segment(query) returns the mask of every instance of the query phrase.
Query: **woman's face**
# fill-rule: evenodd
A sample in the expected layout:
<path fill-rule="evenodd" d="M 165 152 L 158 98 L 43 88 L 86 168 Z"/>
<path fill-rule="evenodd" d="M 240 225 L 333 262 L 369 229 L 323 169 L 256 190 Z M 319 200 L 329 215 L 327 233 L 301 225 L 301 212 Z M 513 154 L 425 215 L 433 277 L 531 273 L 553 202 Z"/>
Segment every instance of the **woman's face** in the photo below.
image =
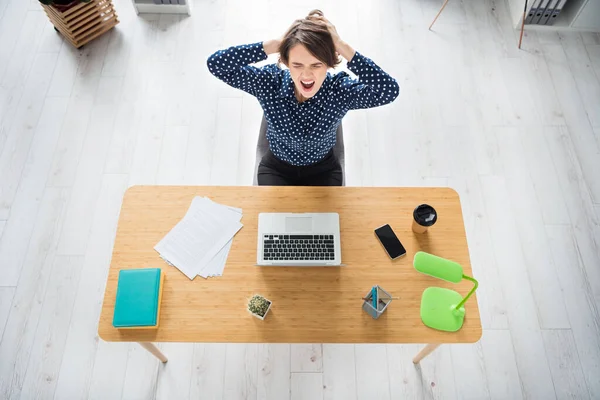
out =
<path fill-rule="evenodd" d="M 327 74 L 327 65 L 312 55 L 303 44 L 298 44 L 290 49 L 288 58 L 289 62 L 288 68 L 290 69 L 291 76 L 295 85 L 297 92 L 305 98 L 311 98 L 317 93 L 325 79 Z"/>

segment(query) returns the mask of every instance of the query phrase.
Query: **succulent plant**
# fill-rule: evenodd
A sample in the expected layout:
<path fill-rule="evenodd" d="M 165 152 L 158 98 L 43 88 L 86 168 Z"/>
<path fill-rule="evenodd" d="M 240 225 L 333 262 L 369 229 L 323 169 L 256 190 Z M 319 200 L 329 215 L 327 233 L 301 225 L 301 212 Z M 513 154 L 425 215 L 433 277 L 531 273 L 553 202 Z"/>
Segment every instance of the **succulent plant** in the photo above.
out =
<path fill-rule="evenodd" d="M 270 305 L 270 301 L 259 295 L 255 295 L 248 301 L 248 310 L 252 313 L 257 315 L 261 317 L 264 317 Z"/>

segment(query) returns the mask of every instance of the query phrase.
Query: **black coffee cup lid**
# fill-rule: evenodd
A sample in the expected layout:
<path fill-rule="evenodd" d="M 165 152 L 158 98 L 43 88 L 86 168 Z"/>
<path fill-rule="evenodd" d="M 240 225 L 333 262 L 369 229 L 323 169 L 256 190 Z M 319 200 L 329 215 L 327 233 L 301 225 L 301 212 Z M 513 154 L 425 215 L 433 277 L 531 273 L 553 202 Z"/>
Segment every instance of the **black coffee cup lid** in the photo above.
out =
<path fill-rule="evenodd" d="M 413 216 L 415 220 L 419 225 L 428 227 L 433 225 L 437 220 L 437 213 L 435 209 L 431 206 L 427 204 L 421 204 L 415 208 L 414 213 L 413 211 Z"/>

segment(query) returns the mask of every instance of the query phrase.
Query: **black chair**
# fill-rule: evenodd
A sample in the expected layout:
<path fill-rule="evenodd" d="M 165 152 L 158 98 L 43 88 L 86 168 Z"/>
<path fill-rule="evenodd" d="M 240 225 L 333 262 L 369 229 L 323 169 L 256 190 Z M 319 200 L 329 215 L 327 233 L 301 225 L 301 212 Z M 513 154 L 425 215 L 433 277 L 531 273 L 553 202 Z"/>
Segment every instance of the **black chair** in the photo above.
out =
<path fill-rule="evenodd" d="M 260 162 L 269 149 L 269 144 L 266 136 L 267 128 L 267 122 L 263 115 L 257 145 L 254 179 L 253 185 L 258 186 L 257 178 L 258 168 Z M 341 122 L 336 131 L 336 144 L 333 149 L 334 154 L 339 161 L 342 169 L 342 186 L 345 186 L 345 159 L 342 122 Z"/>

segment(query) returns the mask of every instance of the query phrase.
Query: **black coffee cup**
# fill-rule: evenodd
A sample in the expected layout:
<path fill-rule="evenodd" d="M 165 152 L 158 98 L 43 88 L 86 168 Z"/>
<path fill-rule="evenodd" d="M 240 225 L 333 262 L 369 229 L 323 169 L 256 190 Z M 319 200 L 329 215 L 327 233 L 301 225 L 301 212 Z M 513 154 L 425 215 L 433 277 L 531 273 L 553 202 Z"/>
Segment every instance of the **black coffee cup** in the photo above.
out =
<path fill-rule="evenodd" d="M 430 226 L 434 225 L 437 220 L 437 213 L 435 209 L 431 206 L 427 204 L 421 204 L 414 209 L 413 213 L 413 217 L 412 230 L 416 233 L 425 233 Z"/>

